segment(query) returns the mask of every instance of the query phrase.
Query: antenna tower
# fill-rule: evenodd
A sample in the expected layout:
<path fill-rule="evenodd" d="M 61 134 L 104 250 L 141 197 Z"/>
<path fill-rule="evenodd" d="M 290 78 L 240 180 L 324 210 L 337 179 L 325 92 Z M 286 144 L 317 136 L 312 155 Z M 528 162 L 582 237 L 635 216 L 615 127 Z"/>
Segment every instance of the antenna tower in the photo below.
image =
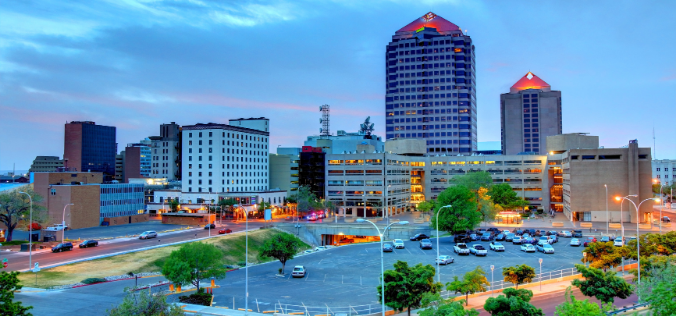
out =
<path fill-rule="evenodd" d="M 325 105 L 320 106 L 320 110 L 322 113 L 322 118 L 320 119 L 320 123 L 322 127 L 320 129 L 320 136 L 323 138 L 328 138 L 329 135 L 330 137 L 330 106 L 325 104 Z"/>

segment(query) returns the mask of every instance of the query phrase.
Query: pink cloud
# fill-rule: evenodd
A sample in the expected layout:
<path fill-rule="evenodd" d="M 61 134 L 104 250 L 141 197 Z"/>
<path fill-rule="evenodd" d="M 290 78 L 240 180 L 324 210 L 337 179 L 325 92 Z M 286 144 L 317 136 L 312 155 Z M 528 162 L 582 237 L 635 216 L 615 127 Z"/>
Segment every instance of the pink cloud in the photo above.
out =
<path fill-rule="evenodd" d="M 493 72 L 497 71 L 501 68 L 509 66 L 509 64 L 501 62 L 495 62 L 490 64 L 492 65 L 488 68 L 487 69 L 488 71 Z"/>
<path fill-rule="evenodd" d="M 665 76 L 661 78 L 660 77 L 660 81 L 669 81 L 676 80 L 676 73 L 673 73 L 673 74 Z"/>

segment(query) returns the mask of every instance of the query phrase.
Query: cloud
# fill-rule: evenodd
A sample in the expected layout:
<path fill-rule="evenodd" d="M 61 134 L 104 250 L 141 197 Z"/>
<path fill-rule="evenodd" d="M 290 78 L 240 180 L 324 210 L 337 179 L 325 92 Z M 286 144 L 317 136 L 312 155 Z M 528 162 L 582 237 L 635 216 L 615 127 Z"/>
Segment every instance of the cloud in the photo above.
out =
<path fill-rule="evenodd" d="M 668 75 L 661 78 L 660 77 L 660 81 L 671 81 L 676 80 L 676 73 L 670 75 Z"/>
<path fill-rule="evenodd" d="M 509 66 L 509 64 L 508 63 L 500 62 L 492 62 L 490 65 L 486 70 L 491 72 L 495 72 L 501 69 L 502 68 Z"/>

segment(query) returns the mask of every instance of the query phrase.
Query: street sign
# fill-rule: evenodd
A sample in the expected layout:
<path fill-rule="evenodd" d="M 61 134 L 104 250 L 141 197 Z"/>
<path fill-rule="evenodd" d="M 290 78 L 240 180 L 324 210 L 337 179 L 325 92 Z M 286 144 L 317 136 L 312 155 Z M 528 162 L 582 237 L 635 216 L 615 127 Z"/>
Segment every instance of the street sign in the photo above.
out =
<path fill-rule="evenodd" d="M 2 267 L 3 269 L 8 267 L 8 260 L 7 258 L 3 258 L 2 263 Z"/>
<path fill-rule="evenodd" d="M 33 272 L 37 273 L 38 272 L 40 271 L 39 263 L 37 261 L 34 266 Z"/>

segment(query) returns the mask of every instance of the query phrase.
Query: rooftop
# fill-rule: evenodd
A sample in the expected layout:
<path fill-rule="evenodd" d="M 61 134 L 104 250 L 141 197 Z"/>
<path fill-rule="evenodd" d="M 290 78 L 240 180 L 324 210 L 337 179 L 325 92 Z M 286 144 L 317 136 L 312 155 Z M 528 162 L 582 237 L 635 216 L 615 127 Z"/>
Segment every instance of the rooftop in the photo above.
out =
<path fill-rule="evenodd" d="M 445 19 L 437 15 L 432 12 L 428 12 L 428 13 L 410 23 L 404 27 L 398 30 L 397 32 L 414 32 L 419 29 L 425 27 L 435 28 L 438 32 L 447 31 L 461 31 L 460 27 Z"/>
<path fill-rule="evenodd" d="M 543 80 L 529 71 L 526 75 L 516 82 L 510 89 L 510 93 L 518 93 L 519 91 L 531 89 L 545 90 L 549 91 L 551 88 L 551 86 Z"/>

